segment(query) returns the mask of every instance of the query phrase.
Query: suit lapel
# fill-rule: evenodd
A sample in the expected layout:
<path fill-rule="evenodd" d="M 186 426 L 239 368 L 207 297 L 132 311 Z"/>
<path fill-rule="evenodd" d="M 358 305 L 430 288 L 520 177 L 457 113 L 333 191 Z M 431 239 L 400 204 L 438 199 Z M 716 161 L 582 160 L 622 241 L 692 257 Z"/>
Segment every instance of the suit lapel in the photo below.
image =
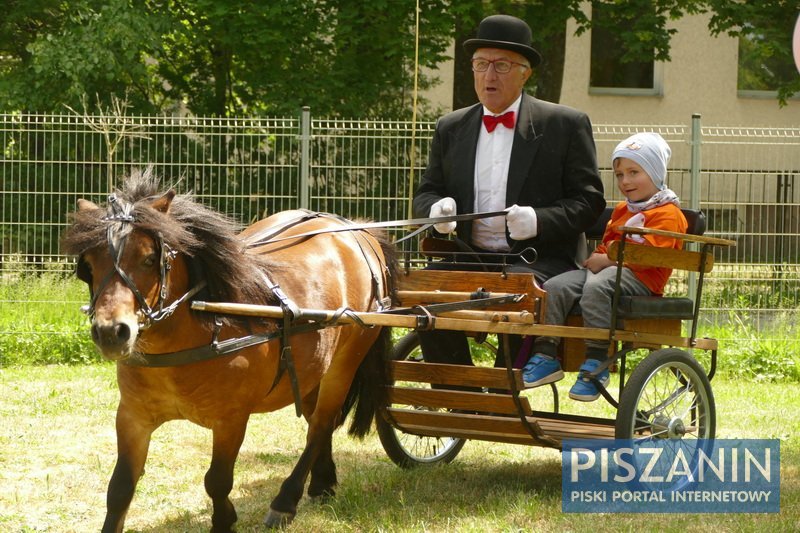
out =
<path fill-rule="evenodd" d="M 506 205 L 510 206 L 518 202 L 523 185 L 529 176 L 532 165 L 541 143 L 542 137 L 541 117 L 536 111 L 535 99 L 523 93 L 512 150 L 507 182 Z"/>
<path fill-rule="evenodd" d="M 463 205 L 467 212 L 473 212 L 475 203 L 474 186 L 475 162 L 478 136 L 482 125 L 482 106 L 478 104 L 464 116 L 462 124 L 455 128 L 454 150 L 453 175 L 457 178 L 460 200 L 459 205 Z"/>

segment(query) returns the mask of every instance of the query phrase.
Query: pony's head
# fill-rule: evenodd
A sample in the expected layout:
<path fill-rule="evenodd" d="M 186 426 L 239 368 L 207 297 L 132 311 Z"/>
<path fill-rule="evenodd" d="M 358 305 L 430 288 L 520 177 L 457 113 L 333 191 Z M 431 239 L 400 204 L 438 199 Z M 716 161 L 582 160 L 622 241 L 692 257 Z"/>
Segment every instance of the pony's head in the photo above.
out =
<path fill-rule="evenodd" d="M 61 241 L 65 251 L 78 257 L 77 276 L 89 285 L 91 300 L 85 309 L 91 318 L 92 338 L 105 357 L 112 360 L 121 360 L 144 350 L 141 344 L 142 332 L 154 325 L 167 320 L 183 305 L 200 293 L 207 300 L 264 302 L 264 291 L 258 287 L 256 274 L 261 267 L 253 257 L 243 253 L 242 243 L 235 235 L 238 228 L 231 220 L 195 202 L 188 195 L 176 195 L 174 190 L 159 191 L 159 183 L 149 169 L 143 172 L 135 172 L 123 182 L 122 189 L 111 194 L 106 205 L 101 206 L 84 199 L 78 200 L 76 212 L 70 214 L 71 223 Z"/>

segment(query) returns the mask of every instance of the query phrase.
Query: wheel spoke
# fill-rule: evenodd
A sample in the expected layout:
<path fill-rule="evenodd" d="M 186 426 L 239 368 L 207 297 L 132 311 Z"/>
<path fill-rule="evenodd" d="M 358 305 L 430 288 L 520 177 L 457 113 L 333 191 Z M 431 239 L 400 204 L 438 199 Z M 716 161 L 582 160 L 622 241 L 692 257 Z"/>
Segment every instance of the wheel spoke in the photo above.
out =
<path fill-rule="evenodd" d="M 714 405 L 709 382 L 704 370 L 690 354 L 677 348 L 667 348 L 653 352 L 635 368 L 620 399 L 620 405 L 616 426 L 618 438 L 646 435 L 649 439 L 707 439 L 713 437 L 714 425 Z"/>

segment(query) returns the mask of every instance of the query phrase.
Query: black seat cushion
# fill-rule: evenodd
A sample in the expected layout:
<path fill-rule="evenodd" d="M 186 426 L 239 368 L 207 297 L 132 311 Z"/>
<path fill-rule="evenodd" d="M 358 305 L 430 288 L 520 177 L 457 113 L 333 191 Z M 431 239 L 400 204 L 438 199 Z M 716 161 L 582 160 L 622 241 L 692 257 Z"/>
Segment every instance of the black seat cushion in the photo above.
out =
<path fill-rule="evenodd" d="M 645 296 L 621 296 L 618 305 L 618 317 L 632 319 L 650 319 L 655 318 L 688 320 L 693 318 L 693 301 L 688 298 Z M 575 303 L 569 314 L 574 315 L 581 315 L 580 302 Z"/>
<path fill-rule="evenodd" d="M 691 299 L 683 297 L 630 296 L 621 296 L 619 301 L 618 310 L 618 316 L 625 318 L 651 318 L 674 319 L 690 319 L 693 317 L 694 305 Z"/>

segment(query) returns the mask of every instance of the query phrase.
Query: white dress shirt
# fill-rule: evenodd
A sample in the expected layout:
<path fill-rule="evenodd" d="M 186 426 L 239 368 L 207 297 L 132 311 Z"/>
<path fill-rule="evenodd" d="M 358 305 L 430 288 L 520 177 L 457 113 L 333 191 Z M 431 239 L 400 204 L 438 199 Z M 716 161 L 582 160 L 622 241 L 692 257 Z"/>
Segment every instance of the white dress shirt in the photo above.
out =
<path fill-rule="evenodd" d="M 506 188 L 515 128 L 508 129 L 500 124 L 490 134 L 482 124 L 480 131 L 476 153 L 474 181 L 475 212 L 499 211 L 506 208 Z M 506 222 L 503 216 L 473 221 L 472 234 L 472 244 L 482 249 L 494 251 L 506 251 L 510 249 L 506 237 Z M 519 116 L 521 96 L 500 114 L 510 111 L 515 111 L 515 127 Z M 483 115 L 494 115 L 485 106 Z"/>

